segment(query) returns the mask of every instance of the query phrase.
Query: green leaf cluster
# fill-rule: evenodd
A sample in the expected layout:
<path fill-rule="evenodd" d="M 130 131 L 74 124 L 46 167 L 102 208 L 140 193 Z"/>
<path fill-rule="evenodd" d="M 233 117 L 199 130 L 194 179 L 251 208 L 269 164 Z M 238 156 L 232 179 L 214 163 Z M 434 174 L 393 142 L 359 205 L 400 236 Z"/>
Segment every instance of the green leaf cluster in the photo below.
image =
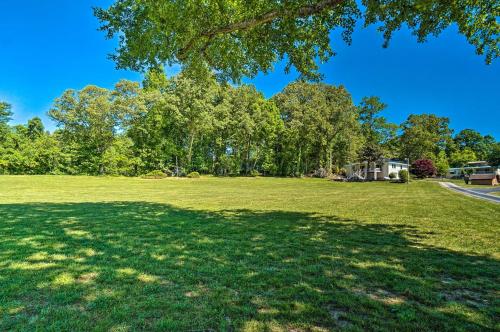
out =
<path fill-rule="evenodd" d="M 324 62 L 334 55 L 331 41 L 332 31 L 340 30 L 343 41 L 350 43 L 352 34 L 359 19 L 367 26 L 376 24 L 384 39 L 384 46 L 388 45 L 393 34 L 405 26 L 423 43 L 429 36 L 438 35 L 449 26 L 456 25 L 459 31 L 476 50 L 477 54 L 484 54 L 487 64 L 499 56 L 500 6 L 496 0 L 335 0 L 247 0 L 243 1 L 225 0 L 161 0 L 116 0 L 108 9 L 95 8 L 94 12 L 108 38 L 118 37 L 119 45 L 112 57 L 119 67 L 142 71 L 162 65 L 181 64 L 184 69 L 196 72 L 214 71 L 223 79 L 238 82 L 244 77 L 252 77 L 258 73 L 271 71 L 276 60 L 285 60 L 287 72 L 293 67 L 306 79 L 319 79 L 318 62 Z"/>

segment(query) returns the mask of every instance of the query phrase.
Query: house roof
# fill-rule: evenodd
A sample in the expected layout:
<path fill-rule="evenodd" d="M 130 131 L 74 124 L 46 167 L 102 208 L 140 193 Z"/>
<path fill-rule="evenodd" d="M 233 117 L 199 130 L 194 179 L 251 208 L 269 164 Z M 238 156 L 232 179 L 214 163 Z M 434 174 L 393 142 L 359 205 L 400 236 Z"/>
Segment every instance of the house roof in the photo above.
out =
<path fill-rule="evenodd" d="M 500 167 L 500 166 L 467 166 L 463 167 L 457 167 L 449 168 L 449 170 L 460 170 L 465 169 L 463 170 L 469 169 L 473 169 L 471 170 L 478 169 L 494 169 L 492 170 L 499 169 Z"/>
<path fill-rule="evenodd" d="M 389 160 L 385 160 L 385 164 L 386 163 L 401 165 L 408 166 L 410 165 L 406 162 L 398 160 L 388 159 Z"/>
<path fill-rule="evenodd" d="M 470 180 L 490 180 L 495 178 L 496 176 L 497 175 L 493 173 L 489 173 L 487 174 L 474 174 L 470 175 Z"/>
<path fill-rule="evenodd" d="M 466 163 L 469 165 L 475 165 L 488 166 L 488 162 L 486 161 L 473 161 L 471 162 Z"/>
<path fill-rule="evenodd" d="M 405 162 L 399 161 L 401 160 L 389 159 L 383 159 L 383 163 L 387 163 L 396 164 L 400 165 L 409 166 L 409 164 Z M 345 166 L 359 165 L 363 165 L 367 163 L 368 162 L 358 162 L 354 163 L 350 163 Z"/>

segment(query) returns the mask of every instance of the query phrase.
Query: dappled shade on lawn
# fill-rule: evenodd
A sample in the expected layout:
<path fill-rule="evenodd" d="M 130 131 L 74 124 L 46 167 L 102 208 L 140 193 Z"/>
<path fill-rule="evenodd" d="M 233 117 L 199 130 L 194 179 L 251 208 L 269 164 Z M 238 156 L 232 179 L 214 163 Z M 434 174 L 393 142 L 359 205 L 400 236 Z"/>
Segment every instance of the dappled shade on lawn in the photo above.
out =
<path fill-rule="evenodd" d="M 33 203 L 0 205 L 0 330 L 20 329 L 87 330 L 137 330 L 261 330 L 273 328 L 287 330 L 329 330 L 338 328 L 404 330 L 485 330 L 495 328 L 495 293 L 498 288 L 499 262 L 492 258 L 463 254 L 421 244 L 420 239 L 431 235 L 409 226 L 401 225 L 363 224 L 358 221 L 298 212 L 235 210 L 212 212 L 177 208 L 166 204 L 139 202 L 110 202 L 106 203 Z"/>

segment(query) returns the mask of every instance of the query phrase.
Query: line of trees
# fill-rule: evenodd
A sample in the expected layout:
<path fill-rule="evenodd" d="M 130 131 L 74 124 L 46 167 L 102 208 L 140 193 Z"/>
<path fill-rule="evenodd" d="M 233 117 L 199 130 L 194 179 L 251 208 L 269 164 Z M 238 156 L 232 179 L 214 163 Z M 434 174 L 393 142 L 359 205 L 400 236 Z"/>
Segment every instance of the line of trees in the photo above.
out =
<path fill-rule="evenodd" d="M 428 158 L 433 160 L 440 173 L 446 172 L 449 166 L 460 166 L 469 161 L 481 159 L 500 165 L 500 144 L 491 136 L 483 136 L 474 130 L 466 129 L 454 136 L 449 126 L 449 119 L 430 114 L 411 115 L 400 126 L 389 122 L 380 114 L 387 106 L 376 97 L 365 97 L 359 105 L 355 105 L 349 92 L 342 86 L 334 86 L 321 83 L 293 82 L 271 99 L 266 99 L 254 86 L 221 84 L 212 78 L 194 80 L 183 74 L 168 79 L 161 70 L 148 72 L 142 85 L 136 82 L 120 81 L 113 90 L 88 85 L 80 91 L 67 90 L 55 102 L 48 115 L 57 125 L 58 129 L 51 133 L 46 131 L 40 118 L 33 118 L 25 125 L 8 125 L 12 115 L 10 105 L 0 102 L 0 174 L 75 174 L 136 176 L 155 170 L 187 173 L 193 171 L 217 175 L 256 175 L 298 176 L 311 173 L 321 168 L 328 173 L 338 173 L 347 162 L 359 160 L 375 161 L 382 157 L 419 159 Z"/>

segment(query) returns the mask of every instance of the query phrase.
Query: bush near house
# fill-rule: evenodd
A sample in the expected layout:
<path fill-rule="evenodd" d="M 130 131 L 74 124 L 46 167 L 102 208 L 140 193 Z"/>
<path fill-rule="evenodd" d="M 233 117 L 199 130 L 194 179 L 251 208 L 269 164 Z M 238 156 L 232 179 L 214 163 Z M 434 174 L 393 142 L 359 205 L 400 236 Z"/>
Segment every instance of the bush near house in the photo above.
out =
<path fill-rule="evenodd" d="M 411 166 L 411 172 L 418 178 L 422 178 L 431 177 L 435 175 L 436 173 L 436 168 L 433 163 L 432 160 L 428 159 L 420 159 L 415 161 L 414 161 Z"/>
<path fill-rule="evenodd" d="M 393 180 L 396 179 L 397 175 L 395 172 L 391 172 L 389 175 L 389 179 Z"/>
<path fill-rule="evenodd" d="M 400 182 L 405 183 L 409 182 L 409 174 L 407 170 L 403 169 L 404 170 L 400 170 L 398 175 L 399 175 Z"/>

